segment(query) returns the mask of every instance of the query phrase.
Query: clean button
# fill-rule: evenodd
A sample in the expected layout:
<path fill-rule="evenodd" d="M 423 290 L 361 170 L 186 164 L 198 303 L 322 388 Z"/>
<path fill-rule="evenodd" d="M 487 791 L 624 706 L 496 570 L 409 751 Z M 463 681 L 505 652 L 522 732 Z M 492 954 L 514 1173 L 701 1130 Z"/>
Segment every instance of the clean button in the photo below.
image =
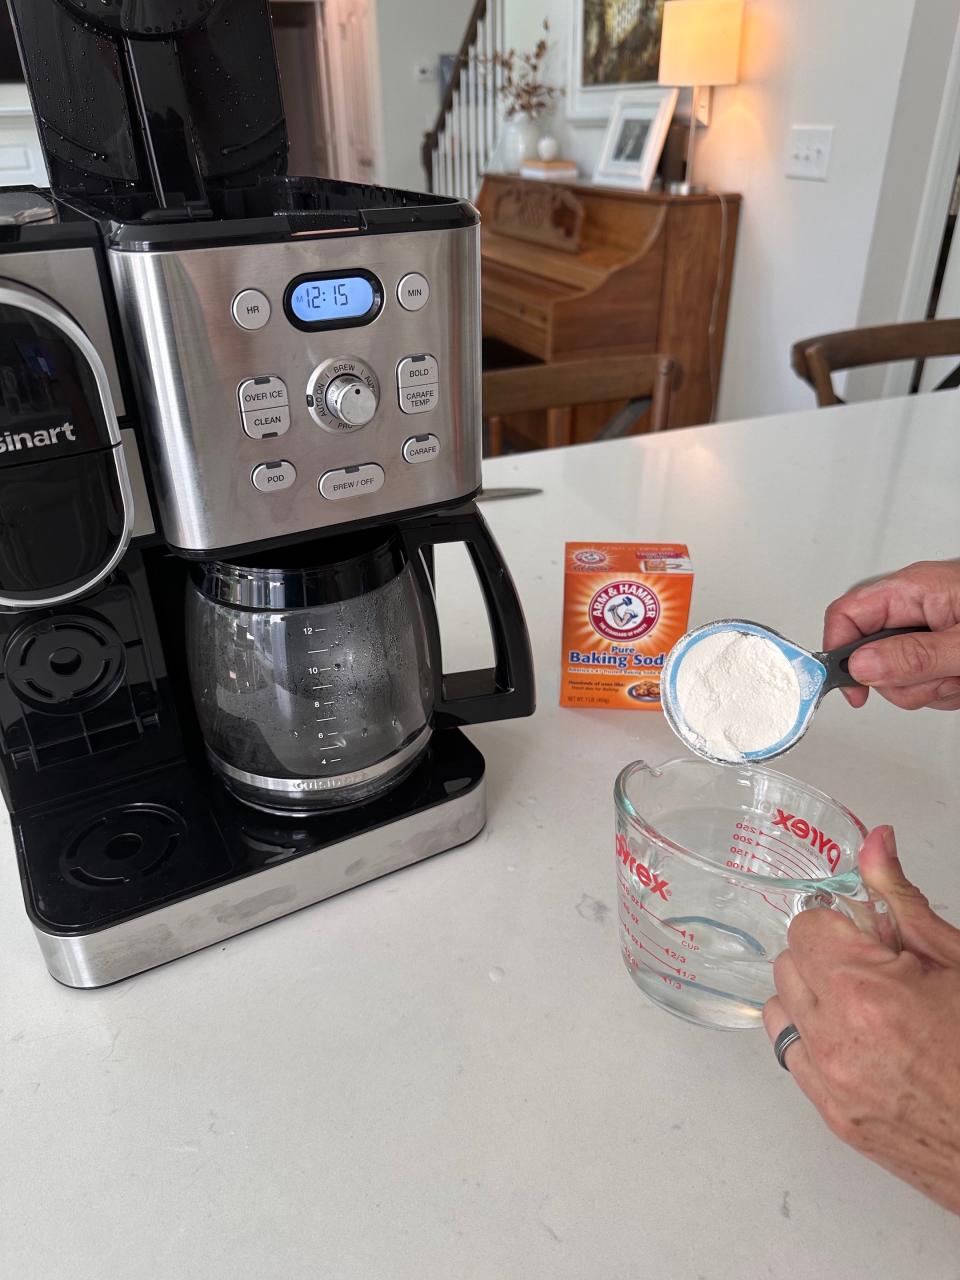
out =
<path fill-rule="evenodd" d="M 402 452 L 403 456 L 407 463 L 418 464 L 431 461 L 437 457 L 441 447 L 439 439 L 433 433 L 412 437 L 405 442 Z"/>
<path fill-rule="evenodd" d="M 421 274 L 414 272 L 406 275 L 402 278 L 398 286 L 398 299 L 402 307 L 409 311 L 418 311 L 425 306 L 429 298 L 430 289 L 427 279 Z"/>
<path fill-rule="evenodd" d="M 271 310 L 269 299 L 261 291 L 254 289 L 245 289 L 234 298 L 232 306 L 232 312 L 235 322 L 241 327 L 248 330 L 259 330 L 267 324 L 270 318 Z"/>
<path fill-rule="evenodd" d="M 385 477 L 383 469 L 379 465 L 371 463 L 329 471 L 320 478 L 318 486 L 321 495 L 330 500 L 336 500 L 375 493 L 383 486 Z"/>
<path fill-rule="evenodd" d="M 253 410 L 242 413 L 243 429 L 248 436 L 255 439 L 271 438 L 283 434 L 290 428 L 290 410 L 286 407 L 278 407 Z"/>
<path fill-rule="evenodd" d="M 262 492 L 270 492 L 288 488 L 296 481 L 296 471 L 292 463 L 281 460 L 260 464 L 253 470 L 251 478 L 255 487 Z"/>

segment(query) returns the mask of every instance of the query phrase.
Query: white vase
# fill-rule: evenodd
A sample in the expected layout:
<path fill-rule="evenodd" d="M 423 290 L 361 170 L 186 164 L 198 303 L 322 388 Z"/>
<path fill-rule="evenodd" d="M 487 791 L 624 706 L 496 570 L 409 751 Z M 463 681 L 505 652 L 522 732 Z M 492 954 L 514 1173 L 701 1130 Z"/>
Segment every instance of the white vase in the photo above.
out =
<path fill-rule="evenodd" d="M 505 122 L 501 153 L 501 158 L 505 172 L 517 173 L 524 161 L 535 156 L 539 132 L 537 124 L 524 113 L 519 113 Z"/>
<path fill-rule="evenodd" d="M 556 138 L 550 135 L 545 135 L 539 138 L 537 145 L 537 153 L 540 159 L 545 162 L 550 162 L 556 159 L 559 154 L 559 144 Z"/>

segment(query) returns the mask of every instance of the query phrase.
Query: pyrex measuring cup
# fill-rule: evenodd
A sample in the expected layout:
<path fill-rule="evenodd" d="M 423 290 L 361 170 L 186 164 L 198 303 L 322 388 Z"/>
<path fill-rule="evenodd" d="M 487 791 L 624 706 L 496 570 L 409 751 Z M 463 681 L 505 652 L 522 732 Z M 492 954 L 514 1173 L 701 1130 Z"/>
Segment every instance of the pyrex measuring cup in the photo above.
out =
<path fill-rule="evenodd" d="M 722 1028 L 758 1027 L 764 1002 L 774 993 L 772 962 L 786 945 L 787 928 L 797 912 L 812 907 L 834 907 L 850 917 L 861 928 L 898 949 L 895 925 L 883 901 L 871 898 L 858 872 L 857 856 L 867 829 L 850 811 L 821 792 L 771 770 L 745 764 L 720 769 L 699 759 L 673 759 L 656 769 L 639 760 L 623 769 L 615 784 L 616 843 L 621 951 L 634 983 L 656 1003 L 694 1022 Z"/>

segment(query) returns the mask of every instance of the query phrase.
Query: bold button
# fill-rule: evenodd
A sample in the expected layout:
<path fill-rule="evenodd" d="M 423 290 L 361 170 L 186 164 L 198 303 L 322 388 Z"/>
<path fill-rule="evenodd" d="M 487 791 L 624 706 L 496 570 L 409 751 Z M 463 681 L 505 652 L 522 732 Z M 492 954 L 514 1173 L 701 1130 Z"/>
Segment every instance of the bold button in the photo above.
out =
<path fill-rule="evenodd" d="M 437 361 L 432 355 L 410 355 L 399 362 L 397 369 L 398 388 L 402 391 L 403 387 L 418 386 L 437 382 L 439 378 L 439 373 Z"/>
<path fill-rule="evenodd" d="M 286 407 L 253 410 L 242 414 L 243 428 L 246 434 L 255 439 L 262 439 L 282 435 L 290 428 L 290 410 Z"/>
<path fill-rule="evenodd" d="M 407 463 L 418 464 L 431 461 L 437 457 L 441 447 L 440 441 L 434 434 L 426 434 L 412 437 L 405 442 L 402 452 L 403 456 Z"/>
<path fill-rule="evenodd" d="M 271 308 L 268 298 L 261 291 L 254 289 L 245 289 L 234 298 L 232 306 L 232 312 L 235 322 L 241 327 L 248 330 L 259 330 L 267 324 L 270 318 Z"/>
<path fill-rule="evenodd" d="M 252 482 L 257 489 L 263 492 L 270 492 L 289 488 L 296 481 L 296 471 L 292 463 L 281 460 L 260 464 L 254 469 L 251 476 Z"/>
<path fill-rule="evenodd" d="M 318 488 L 321 495 L 330 500 L 336 500 L 375 493 L 383 486 L 385 477 L 383 469 L 376 464 L 371 463 L 329 471 L 320 478 Z"/>
<path fill-rule="evenodd" d="M 438 384 L 429 384 L 423 386 L 405 387 L 400 390 L 400 406 L 403 413 L 408 414 L 415 414 L 428 412 L 434 409 L 438 398 Z"/>
<path fill-rule="evenodd" d="M 238 394 L 241 411 L 248 411 L 259 408 L 287 406 L 289 402 L 286 384 L 277 376 L 263 376 L 248 379 L 241 383 L 238 389 Z"/>
<path fill-rule="evenodd" d="M 397 292 L 400 305 L 408 311 L 418 311 L 425 306 L 429 298 L 430 288 L 427 279 L 421 274 L 414 272 L 404 276 L 399 283 Z"/>

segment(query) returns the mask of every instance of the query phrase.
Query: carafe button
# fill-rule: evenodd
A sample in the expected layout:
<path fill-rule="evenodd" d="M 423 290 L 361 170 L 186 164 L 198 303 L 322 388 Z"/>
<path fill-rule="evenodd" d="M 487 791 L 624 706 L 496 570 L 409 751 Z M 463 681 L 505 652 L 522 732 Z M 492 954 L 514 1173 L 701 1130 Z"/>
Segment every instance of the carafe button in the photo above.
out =
<path fill-rule="evenodd" d="M 296 481 L 296 470 L 291 462 L 280 460 L 261 464 L 254 468 L 251 477 L 253 485 L 262 492 L 270 492 L 289 488 Z"/>
<path fill-rule="evenodd" d="M 412 437 L 405 442 L 402 452 L 405 461 L 410 464 L 418 464 L 434 460 L 440 452 L 441 443 L 437 436 L 429 434 Z"/>

